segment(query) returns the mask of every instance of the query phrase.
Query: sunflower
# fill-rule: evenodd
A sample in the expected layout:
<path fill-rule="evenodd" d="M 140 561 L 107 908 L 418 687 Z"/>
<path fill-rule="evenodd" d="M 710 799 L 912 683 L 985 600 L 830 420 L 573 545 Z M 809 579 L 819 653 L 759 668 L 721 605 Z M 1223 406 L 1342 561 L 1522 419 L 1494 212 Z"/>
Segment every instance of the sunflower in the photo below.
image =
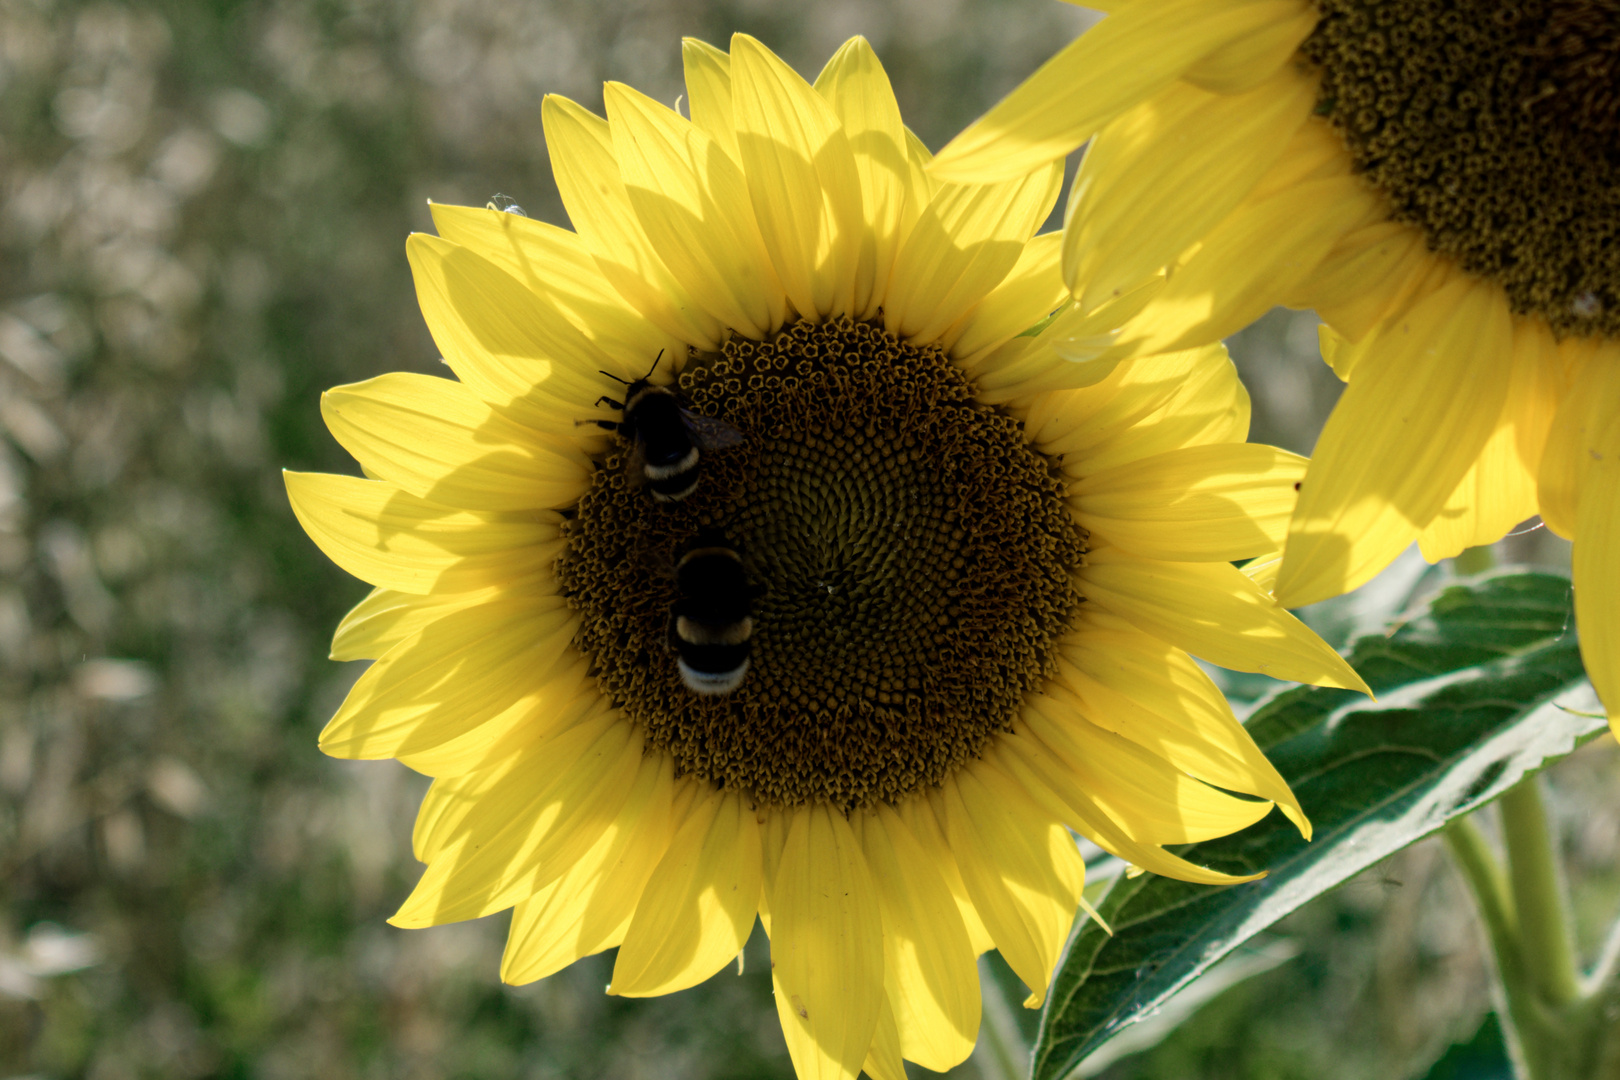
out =
<path fill-rule="evenodd" d="M 1150 348 L 1186 348 L 1233 332 L 1274 304 L 1315 308 L 1324 320 L 1323 356 L 1348 386 L 1319 439 L 1290 528 L 1276 595 L 1293 607 L 1359 587 L 1415 540 L 1431 562 L 1495 540 L 1534 515 L 1574 545 L 1575 604 L 1586 668 L 1605 703 L 1620 704 L 1620 187 L 1620 5 L 1614 0 L 1535 0 L 1514 4 L 1443 0 L 1128 0 L 944 150 L 932 168 L 944 180 L 987 182 L 1037 165 L 1094 137 L 1074 186 L 1063 252 L 1066 281 L 1086 307 L 1167 266 L 1174 271 L 1157 307 L 1123 335 Z"/>
<path fill-rule="evenodd" d="M 648 997 L 698 984 L 737 956 L 758 917 L 770 936 L 777 1008 L 799 1076 L 903 1078 L 902 1057 L 945 1070 L 971 1052 L 980 1016 L 975 955 L 997 947 L 1039 1001 L 1082 897 L 1084 867 L 1071 828 L 1144 870 L 1207 883 L 1237 880 L 1163 850 L 1240 829 L 1277 807 L 1308 833 L 1301 807 L 1186 650 L 1228 667 L 1360 689 L 1355 672 L 1231 563 L 1278 550 L 1305 460 L 1246 442 L 1249 401 L 1220 345 L 1157 353 L 1119 344 L 1116 328 L 1155 297 L 1154 282 L 1093 313 L 1065 310 L 1057 234 L 1032 236 L 1056 201 L 1062 172 L 1048 163 L 998 184 L 936 184 L 867 42 L 852 38 L 810 85 L 751 37 L 734 37 L 730 53 L 685 42 L 688 118 L 618 83 L 605 87 L 606 119 L 552 96 L 542 114 L 557 181 L 576 232 L 498 210 L 433 206 L 437 236 L 412 235 L 407 248 L 424 316 L 456 379 L 392 373 L 324 395 L 324 418 L 367 477 L 288 473 L 291 504 L 308 534 L 342 567 L 377 587 L 337 628 L 334 659 L 374 659 L 320 738 L 329 755 L 399 761 L 434 778 L 413 833 L 425 873 L 392 922 L 417 928 L 514 909 L 501 977 L 522 984 L 617 946 L 610 993 Z M 747 666 L 731 693 L 697 693 L 684 679 L 670 619 L 695 542 L 743 567 L 751 594 Z M 639 444 L 589 421 L 622 421 L 623 385 L 677 397 L 691 431 L 728 429 L 740 438 L 701 449 L 696 487 L 682 499 L 653 499 Z"/>

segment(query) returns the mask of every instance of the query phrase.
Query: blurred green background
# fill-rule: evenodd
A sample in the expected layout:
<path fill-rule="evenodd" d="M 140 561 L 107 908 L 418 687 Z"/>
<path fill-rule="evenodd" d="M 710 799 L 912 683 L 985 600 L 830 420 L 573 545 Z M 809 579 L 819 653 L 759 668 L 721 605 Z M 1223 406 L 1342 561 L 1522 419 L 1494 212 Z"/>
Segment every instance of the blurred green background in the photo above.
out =
<path fill-rule="evenodd" d="M 1095 16 L 1048 0 L 668 0 L 638 4 L 606 0 L 172 0 L 139 6 L 0 0 L 0 1078 L 278 1077 L 786 1078 L 792 1076 L 771 1003 L 766 948 L 757 933 L 744 970 L 663 1000 L 627 1001 L 603 996 L 612 956 L 592 958 L 537 986 L 503 987 L 496 976 L 505 916 L 423 932 L 384 924 L 417 875 L 408 833 L 425 780 L 395 764 L 333 762 L 317 752 L 314 737 L 359 671 L 324 658 L 331 628 L 367 590 L 324 559 L 293 522 L 278 474 L 282 467 L 355 472 L 319 423 L 318 392 L 391 369 L 440 370 L 416 308 L 402 246 L 408 231 L 430 228 L 425 200 L 482 204 L 500 192 L 536 216 L 563 223 L 538 122 L 542 94 L 560 92 L 599 110 L 601 81 L 622 79 L 668 102 L 679 94 L 679 37 L 753 32 L 809 76 L 847 35 L 865 33 L 887 64 L 908 123 L 935 149 Z M 1489 975 L 1466 895 L 1432 842 L 1403 853 L 1278 928 L 1298 956 L 1216 998 L 1155 1049 L 1114 1062 L 1107 1077 L 1407 1077 L 1475 1027 L 1489 1007 Z M 1278 311 L 1232 343 L 1256 400 L 1255 437 L 1308 451 L 1338 385 L 1315 357 L 1314 318 Z M 1611 794 L 1612 753 L 1596 744 L 1557 770 L 1555 795 L 1589 949 L 1611 912 L 1620 822 Z M 1507 555 L 1558 565 L 1568 552 L 1543 532 L 1511 541 Z M 1357 615 L 1354 602 L 1318 614 L 1325 632 L 1345 634 Z"/>

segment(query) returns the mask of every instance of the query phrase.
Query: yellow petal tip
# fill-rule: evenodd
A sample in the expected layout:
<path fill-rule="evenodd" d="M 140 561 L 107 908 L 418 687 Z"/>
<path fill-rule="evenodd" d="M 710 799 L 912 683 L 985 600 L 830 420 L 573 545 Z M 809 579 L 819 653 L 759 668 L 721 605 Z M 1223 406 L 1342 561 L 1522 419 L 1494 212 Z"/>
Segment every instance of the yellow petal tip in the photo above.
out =
<path fill-rule="evenodd" d="M 1112 928 L 1091 903 L 1082 897 L 1080 901 L 1080 907 L 1082 911 L 1099 925 L 1108 936 L 1113 937 Z"/>
<path fill-rule="evenodd" d="M 1295 824 L 1303 839 L 1309 842 L 1313 836 L 1313 826 L 1301 809 L 1279 804 L 1279 808 L 1289 820 Z"/>
<path fill-rule="evenodd" d="M 1347 661 L 1342 664 L 1341 677 L 1335 681 L 1323 684 L 1360 693 L 1375 701 L 1376 697 L 1366 683 Z"/>

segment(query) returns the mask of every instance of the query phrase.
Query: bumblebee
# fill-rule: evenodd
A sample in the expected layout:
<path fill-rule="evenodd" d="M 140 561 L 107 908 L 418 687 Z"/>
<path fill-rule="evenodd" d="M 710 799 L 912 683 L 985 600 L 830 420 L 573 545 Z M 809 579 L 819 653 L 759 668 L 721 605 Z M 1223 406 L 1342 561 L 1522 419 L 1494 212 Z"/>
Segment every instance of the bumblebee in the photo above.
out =
<path fill-rule="evenodd" d="M 720 533 L 702 533 L 676 565 L 677 600 L 672 611 L 669 636 L 684 684 L 696 694 L 723 695 L 738 689 L 749 667 L 749 641 L 753 632 L 752 603 L 756 590 L 749 584 L 740 554 Z"/>
<path fill-rule="evenodd" d="M 697 488 L 702 453 L 740 444 L 745 436 L 729 423 L 688 411 L 678 394 L 668 387 L 651 385 L 650 379 L 662 357 L 661 351 L 647 375 L 630 383 L 604 371 L 604 375 L 627 385 L 623 402 L 603 395 L 597 402 L 622 411 L 620 421 L 595 420 L 599 427 L 617 432 L 632 443 L 627 462 L 627 474 L 633 486 L 646 485 L 653 499 L 662 502 L 680 501 Z"/>

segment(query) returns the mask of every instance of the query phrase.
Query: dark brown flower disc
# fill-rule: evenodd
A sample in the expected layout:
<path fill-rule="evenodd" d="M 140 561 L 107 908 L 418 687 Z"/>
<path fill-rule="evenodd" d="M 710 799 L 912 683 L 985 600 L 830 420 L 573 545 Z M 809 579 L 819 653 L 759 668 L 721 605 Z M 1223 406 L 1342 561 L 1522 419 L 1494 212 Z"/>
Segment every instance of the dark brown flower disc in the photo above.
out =
<path fill-rule="evenodd" d="M 1453 257 L 1466 269 L 1500 284 L 1516 312 L 1541 314 L 1559 334 L 1620 336 L 1620 0 L 1316 0 L 1324 16 L 1302 50 L 1324 72 L 1318 108 L 1343 134 L 1357 170 L 1390 198 L 1396 218 L 1421 227 L 1433 251 Z"/>
<path fill-rule="evenodd" d="M 691 357 L 679 385 L 694 411 L 723 419 L 746 434 L 744 444 L 705 456 L 698 491 L 680 503 L 660 505 L 630 484 L 618 456 L 607 459 L 569 526 L 569 546 L 559 565 L 563 588 L 583 617 L 578 646 L 591 658 L 599 685 L 686 772 L 782 806 L 824 799 L 846 807 L 893 800 L 938 782 L 978 754 L 994 732 L 1009 730 L 1026 693 L 1038 689 L 1080 599 L 1071 578 L 1085 551 L 1051 462 L 1028 446 L 1019 421 L 974 401 L 971 385 L 936 346 L 914 349 L 872 325 L 844 319 L 818 325 L 800 321 L 765 344 L 733 338 L 720 355 Z M 739 689 L 720 698 L 697 695 L 683 685 L 667 642 L 677 552 L 704 529 L 718 529 L 739 549 L 758 594 L 748 673 Z"/>

